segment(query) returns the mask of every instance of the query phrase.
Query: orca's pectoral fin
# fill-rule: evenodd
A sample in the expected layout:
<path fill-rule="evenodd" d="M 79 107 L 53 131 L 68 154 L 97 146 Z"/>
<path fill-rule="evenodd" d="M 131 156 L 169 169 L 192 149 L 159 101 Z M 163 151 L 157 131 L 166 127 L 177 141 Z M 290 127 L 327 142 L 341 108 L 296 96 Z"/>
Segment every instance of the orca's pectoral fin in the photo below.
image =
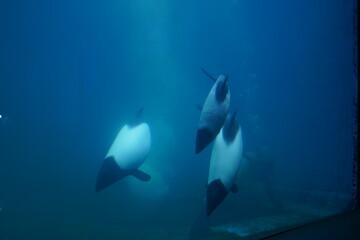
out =
<path fill-rule="evenodd" d="M 144 172 L 138 169 L 133 170 L 131 171 L 131 175 L 140 180 L 141 181 L 146 182 L 150 180 L 151 178 L 151 176 Z"/>
<path fill-rule="evenodd" d="M 232 193 L 238 193 L 239 189 L 238 185 L 236 184 L 234 184 L 230 190 Z"/>
<path fill-rule="evenodd" d="M 217 81 L 217 79 L 209 73 L 203 68 L 201 68 L 204 74 L 215 82 Z"/>

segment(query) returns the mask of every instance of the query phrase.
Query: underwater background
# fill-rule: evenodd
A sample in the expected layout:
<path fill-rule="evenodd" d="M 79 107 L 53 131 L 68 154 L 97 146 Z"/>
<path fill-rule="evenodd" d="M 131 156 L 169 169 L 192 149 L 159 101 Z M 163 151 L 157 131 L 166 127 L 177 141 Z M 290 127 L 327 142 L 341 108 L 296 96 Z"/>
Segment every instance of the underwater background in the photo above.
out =
<path fill-rule="evenodd" d="M 307 0 L 299 1 L 233 0 L 183 1 L 151 0 L 58 1 L 52 0 L 1 0 L 0 7 L 0 240 L 27 239 L 188 239 L 188 233 L 202 206 L 205 194 L 212 145 L 198 155 L 194 154 L 196 134 L 200 113 L 196 106 L 203 103 L 214 83 L 201 71 L 202 67 L 215 76 L 227 73 L 231 97 L 231 112 L 236 111 L 242 129 L 244 152 L 259 160 L 245 164 L 238 176 L 239 193 L 229 195 L 211 217 L 212 234 L 207 239 L 235 239 L 329 216 L 352 208 L 354 203 L 353 166 L 354 101 L 357 94 L 353 51 L 356 35 L 353 21 L 355 0 Z M 95 193 L 96 176 L 108 150 L 121 127 L 132 119 L 140 107 L 144 107 L 143 118 L 151 127 L 152 145 L 150 155 L 140 168 L 152 176 L 151 182 L 143 183 L 130 176 L 99 193 Z"/>

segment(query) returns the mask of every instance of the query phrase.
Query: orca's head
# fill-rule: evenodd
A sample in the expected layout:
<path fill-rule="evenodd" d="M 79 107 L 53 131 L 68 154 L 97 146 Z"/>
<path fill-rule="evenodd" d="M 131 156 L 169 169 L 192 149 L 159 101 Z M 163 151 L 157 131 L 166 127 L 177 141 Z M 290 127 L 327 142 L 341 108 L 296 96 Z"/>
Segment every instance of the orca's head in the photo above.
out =
<path fill-rule="evenodd" d="M 236 110 L 234 113 L 230 114 L 228 114 L 224 124 L 222 134 L 223 132 L 223 137 L 226 143 L 228 144 L 232 143 L 235 138 L 237 133 L 239 130 L 240 126 L 236 118 Z"/>
<path fill-rule="evenodd" d="M 217 86 L 216 87 L 216 100 L 220 103 L 224 101 L 227 95 L 229 90 L 227 82 L 228 78 L 228 76 L 220 75 L 219 76 L 216 82 Z"/>

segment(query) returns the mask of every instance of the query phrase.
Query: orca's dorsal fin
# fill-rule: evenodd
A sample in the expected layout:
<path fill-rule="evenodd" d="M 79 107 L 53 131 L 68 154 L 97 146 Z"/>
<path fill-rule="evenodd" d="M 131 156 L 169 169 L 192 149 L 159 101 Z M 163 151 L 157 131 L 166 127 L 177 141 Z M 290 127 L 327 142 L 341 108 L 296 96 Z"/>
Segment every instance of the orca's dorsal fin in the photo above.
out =
<path fill-rule="evenodd" d="M 128 123 L 128 125 L 130 128 L 135 127 L 137 126 L 143 122 L 141 118 L 144 107 L 141 107 L 138 111 L 136 115 L 133 120 Z"/>
<path fill-rule="evenodd" d="M 151 176 L 144 172 L 138 169 L 134 169 L 133 171 L 132 169 L 130 174 L 141 181 L 146 182 L 150 180 L 151 178 Z"/>
<path fill-rule="evenodd" d="M 209 73 L 203 68 L 201 68 L 204 74 L 214 81 L 215 83 L 217 80 L 217 78 L 216 78 Z"/>

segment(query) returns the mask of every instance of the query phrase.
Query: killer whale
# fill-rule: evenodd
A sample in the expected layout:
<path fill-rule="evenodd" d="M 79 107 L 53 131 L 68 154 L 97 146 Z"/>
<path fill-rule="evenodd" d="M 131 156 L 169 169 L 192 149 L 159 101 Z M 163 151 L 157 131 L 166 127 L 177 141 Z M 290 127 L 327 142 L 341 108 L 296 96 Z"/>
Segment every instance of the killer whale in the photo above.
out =
<path fill-rule="evenodd" d="M 151 146 L 151 136 L 150 129 L 147 123 L 141 121 L 141 116 L 143 109 L 142 107 L 133 120 L 121 128 L 108 152 L 98 173 L 96 183 L 95 191 L 98 192 L 120 180 L 130 175 L 133 176 L 142 181 L 150 181 L 151 176 L 138 169 L 146 159 L 149 153 Z"/>
<path fill-rule="evenodd" d="M 215 82 L 206 99 L 201 111 L 196 138 L 195 153 L 198 154 L 208 146 L 218 134 L 225 121 L 228 112 L 230 101 L 230 93 L 227 81 L 228 77 L 223 75 L 220 75 L 216 78 L 211 75 L 203 69 L 204 73 Z"/>
<path fill-rule="evenodd" d="M 206 213 L 208 217 L 221 203 L 226 197 L 229 192 L 237 192 L 237 187 L 235 184 L 236 177 L 239 170 L 243 147 L 241 128 L 236 118 L 236 112 L 232 114 L 228 114 L 224 125 L 217 136 L 214 144 L 211 156 L 209 173 L 206 197 Z"/>

